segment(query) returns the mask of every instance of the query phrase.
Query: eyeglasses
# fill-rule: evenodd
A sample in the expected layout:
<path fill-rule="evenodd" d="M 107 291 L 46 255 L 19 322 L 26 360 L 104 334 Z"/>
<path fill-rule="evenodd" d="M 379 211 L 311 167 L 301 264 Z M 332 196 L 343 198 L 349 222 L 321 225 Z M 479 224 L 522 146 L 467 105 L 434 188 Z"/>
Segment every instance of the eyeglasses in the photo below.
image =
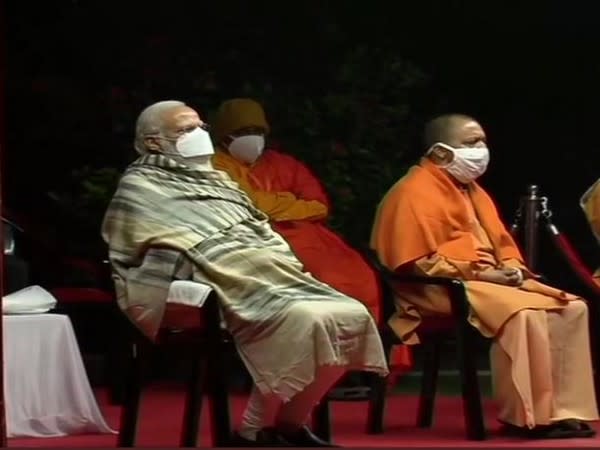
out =
<path fill-rule="evenodd" d="M 206 123 L 202 123 L 202 124 L 198 126 L 194 125 L 183 128 L 181 128 L 177 130 L 176 131 L 177 136 L 180 136 L 191 132 L 198 128 L 203 129 L 203 130 L 208 132 L 210 129 L 210 125 Z"/>
<path fill-rule="evenodd" d="M 146 135 L 146 137 L 152 137 L 169 141 L 176 141 L 177 139 L 185 134 L 190 133 L 199 128 L 207 132 L 211 131 L 210 130 L 210 125 L 206 123 L 202 123 L 201 125 L 196 125 L 190 126 L 183 128 L 177 129 L 174 136 L 170 137 L 162 136 L 155 134 Z"/>

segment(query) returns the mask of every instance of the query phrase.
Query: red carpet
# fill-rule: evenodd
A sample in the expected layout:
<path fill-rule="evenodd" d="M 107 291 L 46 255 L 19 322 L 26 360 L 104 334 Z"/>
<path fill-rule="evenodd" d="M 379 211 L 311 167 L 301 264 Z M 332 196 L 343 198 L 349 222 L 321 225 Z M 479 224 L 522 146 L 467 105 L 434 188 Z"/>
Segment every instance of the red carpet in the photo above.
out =
<path fill-rule="evenodd" d="M 386 430 L 384 434 L 372 436 L 365 434 L 366 404 L 362 402 L 333 403 L 333 429 L 335 442 L 343 446 L 362 447 L 580 447 L 600 447 L 600 437 L 589 439 L 550 440 L 524 441 L 499 435 L 494 408 L 490 401 L 485 404 L 488 427 L 491 431 L 489 439 L 483 442 L 466 441 L 464 431 L 461 400 L 457 397 L 439 397 L 436 406 L 436 419 L 432 429 L 418 429 L 414 427 L 416 412 L 417 398 L 410 396 L 391 396 L 388 400 L 386 419 Z M 143 397 L 138 432 L 138 447 L 155 447 L 177 446 L 183 406 L 183 393 L 179 387 L 148 387 Z M 116 435 L 81 435 L 58 438 L 28 439 L 9 439 L 9 447 L 69 447 L 73 448 L 96 447 L 115 447 Z M 115 429 L 118 425 L 120 408 L 107 405 L 105 391 L 98 391 L 99 402 L 110 425 Z M 245 398 L 236 397 L 232 399 L 232 416 L 234 423 L 238 422 L 245 403 Z M 207 408 L 204 408 L 199 446 L 209 446 Z"/>

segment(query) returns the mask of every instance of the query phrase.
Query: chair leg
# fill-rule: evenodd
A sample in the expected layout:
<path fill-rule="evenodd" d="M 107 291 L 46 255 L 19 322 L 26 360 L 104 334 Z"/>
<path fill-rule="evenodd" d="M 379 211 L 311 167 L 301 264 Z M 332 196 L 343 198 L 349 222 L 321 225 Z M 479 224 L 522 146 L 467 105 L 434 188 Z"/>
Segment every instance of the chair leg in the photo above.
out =
<path fill-rule="evenodd" d="M 214 447 L 225 447 L 231 444 L 231 425 L 229 399 L 228 374 L 226 370 L 225 356 L 231 349 L 232 343 L 225 340 L 220 326 L 221 320 L 217 295 L 213 292 L 205 304 L 204 311 L 208 320 L 208 352 L 206 362 L 208 396 L 210 401 L 212 437 Z M 197 351 L 206 353 L 206 342 Z"/>
<path fill-rule="evenodd" d="M 387 377 L 383 377 L 373 374 L 369 374 L 372 376 L 371 381 L 371 395 L 368 403 L 367 422 L 367 434 L 379 434 L 383 433 L 384 425 L 383 427 L 387 387 Z M 391 341 L 382 336 L 384 351 L 388 365 L 390 360 L 392 345 Z"/>
<path fill-rule="evenodd" d="M 368 404 L 367 423 L 367 434 L 380 434 L 384 432 L 383 427 L 385 407 L 387 384 L 387 377 L 382 377 L 375 375 L 372 382 L 371 387 L 372 390 L 371 397 Z"/>
<path fill-rule="evenodd" d="M 184 410 L 182 431 L 180 439 L 180 447 L 187 448 L 193 448 L 197 446 L 197 439 L 199 428 L 199 423 L 201 415 L 203 378 L 201 368 L 202 364 L 200 359 L 195 354 L 191 362 L 190 375 L 188 381 Z"/>
<path fill-rule="evenodd" d="M 208 361 L 208 369 L 210 382 L 209 395 L 211 407 L 213 444 L 216 447 L 227 447 L 231 440 L 231 422 L 229 408 L 229 397 L 227 389 L 228 388 L 224 371 L 222 367 L 222 361 L 213 361 Z"/>
<path fill-rule="evenodd" d="M 126 371 L 126 380 L 125 387 L 124 404 L 122 408 L 120 422 L 120 428 L 118 438 L 118 447 L 135 447 L 135 442 L 137 425 L 143 378 L 143 360 L 144 356 L 140 350 L 141 344 L 133 343 L 129 346 L 130 353 L 129 366 Z"/>
<path fill-rule="evenodd" d="M 436 338 L 431 342 L 424 345 L 424 352 L 423 375 L 421 386 L 417 418 L 417 426 L 423 428 L 427 428 L 432 426 L 433 420 L 434 406 L 437 388 L 441 348 L 441 341 Z"/>
<path fill-rule="evenodd" d="M 122 375 L 128 370 L 127 366 L 129 363 L 129 354 L 130 350 L 127 345 L 122 344 L 128 340 L 128 334 L 125 325 L 124 320 L 120 311 L 115 311 L 113 323 L 116 331 L 109 336 L 109 348 L 107 354 L 107 374 L 109 397 L 109 402 L 113 405 L 124 405 L 126 387 Z"/>
<path fill-rule="evenodd" d="M 324 440 L 329 441 L 331 440 L 330 408 L 328 399 L 325 396 L 318 405 L 314 408 L 313 413 L 313 427 L 315 434 Z"/>
<path fill-rule="evenodd" d="M 475 357 L 477 351 L 471 325 L 465 321 L 459 328 L 457 335 L 459 371 L 460 371 L 462 393 L 465 416 L 465 423 L 468 440 L 482 440 L 486 439 L 486 432 L 481 401 L 481 397 L 477 372 Z"/>
<path fill-rule="evenodd" d="M 125 358 L 122 350 L 116 347 L 112 347 L 111 343 L 111 347 L 108 351 L 107 360 L 107 374 L 108 386 L 109 404 L 114 405 L 123 406 L 126 387 L 125 387 L 122 379 L 118 376 L 124 372 Z"/>

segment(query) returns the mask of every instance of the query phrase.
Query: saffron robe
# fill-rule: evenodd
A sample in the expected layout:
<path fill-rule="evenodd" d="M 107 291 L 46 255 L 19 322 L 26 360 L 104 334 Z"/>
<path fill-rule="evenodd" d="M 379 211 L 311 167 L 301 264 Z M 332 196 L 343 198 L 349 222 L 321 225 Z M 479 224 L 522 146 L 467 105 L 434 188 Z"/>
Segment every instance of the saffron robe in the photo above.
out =
<path fill-rule="evenodd" d="M 385 195 L 377 213 L 371 242 L 383 263 L 393 270 L 406 270 L 421 275 L 455 277 L 463 280 L 471 307 L 470 321 L 483 335 L 494 338 L 490 353 L 494 389 L 499 408 L 498 420 L 518 426 L 532 428 L 565 419 L 598 420 L 591 364 L 587 306 L 580 298 L 535 281 L 525 266 L 518 249 L 499 217 L 493 202 L 480 186 L 474 183 L 462 189 L 450 176 L 427 159 L 418 164 Z M 391 327 L 408 344 L 418 343 L 416 329 L 423 315 L 450 314 L 450 306 L 446 295 L 438 287 L 428 287 L 398 289 L 398 314 L 390 320 Z M 526 278 L 520 288 L 475 280 L 477 272 L 515 266 L 523 271 Z"/>
<path fill-rule="evenodd" d="M 431 275 L 451 276 L 463 279 L 471 308 L 470 321 L 484 336 L 492 337 L 513 314 L 524 309 L 559 309 L 565 306 L 565 302 L 578 299 L 578 297 L 536 281 L 524 263 L 520 251 L 501 220 L 493 201 L 477 183 L 472 183 L 463 189 L 445 172 L 427 159 L 423 159 L 390 189 L 378 208 L 370 242 L 384 265 L 393 270 L 414 270 L 419 267 Z M 443 288 L 435 286 L 410 286 L 398 291 L 399 312 L 389 320 L 390 325 L 402 340 L 409 344 L 418 343 L 418 338 L 414 332 L 420 322 L 421 314 L 450 314 L 450 305 Z M 526 278 L 522 285 L 518 288 L 476 280 L 476 273 L 482 270 L 514 266 L 525 272 Z"/>

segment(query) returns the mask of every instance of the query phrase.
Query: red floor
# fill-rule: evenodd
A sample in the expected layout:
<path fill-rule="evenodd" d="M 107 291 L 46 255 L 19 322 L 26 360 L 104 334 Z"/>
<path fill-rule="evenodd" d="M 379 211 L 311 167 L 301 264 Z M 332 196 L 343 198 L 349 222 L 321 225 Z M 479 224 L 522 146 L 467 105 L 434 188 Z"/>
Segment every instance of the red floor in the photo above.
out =
<path fill-rule="evenodd" d="M 484 443 L 465 440 L 461 401 L 456 397 L 440 397 L 437 402 L 435 423 L 432 429 L 427 430 L 415 428 L 416 404 L 416 397 L 394 396 L 389 398 L 386 416 L 386 432 L 381 435 L 368 435 L 364 433 L 366 412 L 366 406 L 363 402 L 337 403 L 333 405 L 333 429 L 335 442 L 343 446 L 358 447 L 483 447 L 538 447 L 600 447 L 600 437 L 589 439 L 550 440 L 524 441 L 498 435 L 498 425 L 494 418 L 494 408 L 488 401 L 485 405 L 488 426 L 491 431 L 489 439 Z M 142 403 L 138 436 L 138 446 L 149 447 L 177 446 L 182 412 L 183 392 L 178 387 L 158 386 L 147 388 Z M 9 439 L 9 447 L 69 447 L 73 448 L 96 447 L 115 447 L 116 435 L 81 435 L 58 438 L 29 439 Z M 104 391 L 98 391 L 99 402 L 110 425 L 115 429 L 118 425 L 120 408 L 107 405 Z M 234 424 L 238 421 L 245 402 L 245 398 L 237 397 L 232 399 L 232 411 Z M 208 417 L 204 413 L 199 446 L 209 446 L 210 442 L 207 436 L 208 428 Z"/>

